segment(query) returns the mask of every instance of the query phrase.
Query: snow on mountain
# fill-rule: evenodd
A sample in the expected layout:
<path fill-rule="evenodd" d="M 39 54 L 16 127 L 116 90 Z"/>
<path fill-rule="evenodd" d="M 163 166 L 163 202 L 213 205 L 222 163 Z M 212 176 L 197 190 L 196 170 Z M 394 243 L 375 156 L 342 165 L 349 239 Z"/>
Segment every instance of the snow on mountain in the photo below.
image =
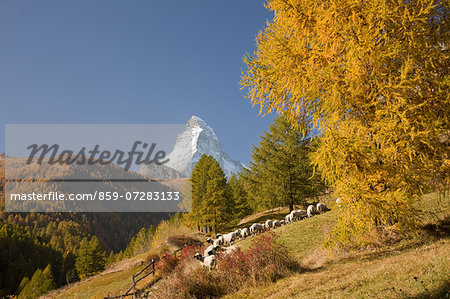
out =
<path fill-rule="evenodd" d="M 173 169 L 187 177 L 191 174 L 193 168 L 203 154 L 212 155 L 218 162 L 222 168 L 226 176 L 230 177 L 232 173 L 237 173 L 241 171 L 244 165 L 240 162 L 231 159 L 227 154 L 222 151 L 222 146 L 216 134 L 212 128 L 208 126 L 206 122 L 197 116 L 192 116 L 187 122 L 185 131 L 179 134 L 175 145 L 172 152 L 166 157 L 170 160 L 164 165 Z M 141 168 L 139 172 L 143 172 L 145 170 Z M 144 174 L 148 176 L 150 174 Z"/>

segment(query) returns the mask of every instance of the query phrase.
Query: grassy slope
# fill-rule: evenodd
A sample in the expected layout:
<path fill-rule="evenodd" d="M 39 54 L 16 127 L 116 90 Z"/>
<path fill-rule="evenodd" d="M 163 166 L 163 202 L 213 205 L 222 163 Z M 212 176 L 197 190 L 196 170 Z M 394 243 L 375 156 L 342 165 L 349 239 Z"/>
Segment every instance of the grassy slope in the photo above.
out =
<path fill-rule="evenodd" d="M 322 249 L 321 242 L 332 227 L 336 218 L 337 210 L 285 226 L 274 230 L 281 233 L 279 240 L 285 244 L 296 259 L 309 270 L 302 273 L 296 273 L 274 283 L 241 291 L 227 297 L 232 298 L 292 298 L 359 298 L 363 297 L 374 298 L 385 298 L 440 297 L 450 289 L 450 240 L 447 226 L 447 235 L 439 238 L 427 236 L 417 240 L 406 240 L 390 247 L 383 247 L 369 251 L 347 254 L 332 254 Z M 436 194 L 430 194 L 424 197 L 426 210 L 436 212 L 435 217 L 429 222 L 434 223 L 447 217 L 447 222 L 450 212 L 450 196 L 440 197 Z M 252 240 L 250 238 L 237 244 L 245 249 Z"/>
<path fill-rule="evenodd" d="M 325 214 L 315 216 L 315 217 L 296 222 L 295 223 L 283 226 L 274 230 L 278 234 L 280 234 L 280 239 L 293 255 L 296 259 L 301 259 L 305 253 L 311 252 L 323 240 L 325 236 L 332 228 L 336 215 L 336 211 L 332 211 Z M 246 238 L 248 239 L 235 243 L 242 248 L 247 248 L 253 238 Z"/>
<path fill-rule="evenodd" d="M 273 283 L 244 290 L 229 296 L 229 298 L 271 298 L 289 297 L 314 298 L 330 297 L 335 298 L 347 297 L 354 298 L 368 297 L 381 298 L 396 298 L 425 297 L 437 293 L 441 293 L 450 288 L 450 240 L 448 236 L 438 239 L 432 238 L 416 241 L 403 241 L 391 247 L 357 253 L 333 255 L 321 248 L 321 241 L 332 228 L 336 218 L 337 209 L 330 212 L 278 228 L 276 232 L 281 232 L 280 239 L 288 248 L 294 257 L 309 270 L 302 273 L 297 273 Z M 52 298 L 102 298 L 108 294 L 115 295 L 123 294 L 130 285 L 132 275 L 143 267 L 137 266 L 115 272 L 105 273 L 70 287 L 58 290 L 50 294 Z M 438 199 L 436 193 L 425 197 L 428 210 L 440 210 L 439 219 L 449 215 L 450 196 Z M 266 219 L 281 218 L 285 211 L 274 210 L 269 213 L 261 213 L 249 217 L 238 226 L 243 227 L 248 226 L 254 222 L 261 222 Z M 249 247 L 252 237 L 235 244 L 244 248 Z M 143 254 L 130 260 L 130 264 L 138 260 L 143 260 L 147 254 Z M 141 282 L 138 287 L 144 286 L 146 282 Z M 333 206 L 330 200 L 327 205 Z"/>
<path fill-rule="evenodd" d="M 56 290 L 45 296 L 45 298 L 103 298 L 108 295 L 119 295 L 125 293 L 131 285 L 131 276 L 144 268 L 140 263 L 144 261 L 147 254 L 142 254 L 120 262 L 117 264 L 119 265 L 113 264 L 114 269 L 108 269 L 102 273 L 79 283 Z M 151 275 L 137 284 L 139 289 L 149 283 L 155 278 Z"/>
<path fill-rule="evenodd" d="M 450 278 L 449 274 L 450 264 L 450 243 L 448 239 L 421 246 L 415 249 L 388 253 L 377 256 L 364 256 L 339 262 L 329 263 L 309 272 L 294 274 L 275 283 L 256 288 L 251 288 L 229 296 L 229 298 L 241 298 L 245 297 L 252 298 L 286 298 L 291 297 L 314 298 L 324 298 L 328 297 L 337 298 L 405 298 L 442 296 L 450 287 Z"/>

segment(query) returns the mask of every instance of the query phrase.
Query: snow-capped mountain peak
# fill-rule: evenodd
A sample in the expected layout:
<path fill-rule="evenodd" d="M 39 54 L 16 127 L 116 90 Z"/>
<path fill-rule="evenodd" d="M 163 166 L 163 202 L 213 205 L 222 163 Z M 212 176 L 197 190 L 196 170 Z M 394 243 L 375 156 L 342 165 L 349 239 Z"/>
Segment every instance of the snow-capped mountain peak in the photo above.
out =
<path fill-rule="evenodd" d="M 228 178 L 233 173 L 237 173 L 241 171 L 243 166 L 241 162 L 233 160 L 225 153 L 223 152 L 221 143 L 215 132 L 204 120 L 197 116 L 193 116 L 187 121 L 186 128 L 181 134 L 179 134 L 175 145 L 172 151 L 167 157 L 170 160 L 164 165 L 175 170 L 185 176 L 190 176 L 193 168 L 203 154 L 212 155 L 219 163 Z"/>

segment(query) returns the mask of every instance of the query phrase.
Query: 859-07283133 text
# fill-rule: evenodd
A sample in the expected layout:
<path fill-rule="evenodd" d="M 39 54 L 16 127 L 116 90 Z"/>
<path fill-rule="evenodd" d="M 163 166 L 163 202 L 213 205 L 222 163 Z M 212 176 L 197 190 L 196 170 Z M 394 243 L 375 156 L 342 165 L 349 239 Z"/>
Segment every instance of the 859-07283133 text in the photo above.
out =
<path fill-rule="evenodd" d="M 93 201 L 97 200 L 104 201 L 125 199 L 129 201 L 143 201 L 147 200 L 160 201 L 172 201 L 170 200 L 178 201 L 180 198 L 180 192 L 176 191 L 159 192 L 155 191 L 151 192 L 135 191 L 122 193 L 109 191 L 96 191 L 93 193 L 74 193 L 66 194 L 59 192 L 35 193 L 37 192 L 25 193 L 10 193 L 10 201 L 63 201 L 67 200 L 72 201 Z"/>

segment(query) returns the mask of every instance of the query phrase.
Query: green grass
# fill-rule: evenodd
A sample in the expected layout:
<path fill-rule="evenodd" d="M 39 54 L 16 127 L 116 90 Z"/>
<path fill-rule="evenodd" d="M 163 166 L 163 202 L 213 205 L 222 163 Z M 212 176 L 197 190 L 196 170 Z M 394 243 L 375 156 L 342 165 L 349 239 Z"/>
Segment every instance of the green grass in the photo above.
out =
<path fill-rule="evenodd" d="M 131 285 L 132 283 L 131 277 L 143 268 L 143 264 L 138 266 L 132 266 L 125 270 L 120 270 L 116 272 L 108 272 L 97 275 L 79 283 L 74 284 L 52 292 L 45 297 L 53 298 L 81 298 L 85 299 L 90 298 L 103 298 L 108 295 L 120 295 L 125 293 Z M 138 283 L 137 287 L 140 289 L 151 282 L 156 276 L 150 275 L 142 281 Z M 129 260 L 131 264 L 136 261 L 143 261 L 148 253 L 144 253 Z"/>
<path fill-rule="evenodd" d="M 336 210 L 333 211 L 302 220 L 297 222 L 274 229 L 273 231 L 280 235 L 279 240 L 281 242 L 285 245 L 295 258 L 299 259 L 318 247 L 328 232 L 331 230 L 336 218 Z M 236 242 L 236 245 L 244 249 L 249 246 L 253 238 L 251 237 L 242 241 Z"/>
<path fill-rule="evenodd" d="M 331 253 L 322 249 L 322 240 L 334 225 L 337 214 L 337 208 L 327 213 L 290 224 L 274 230 L 281 233 L 279 240 L 285 244 L 293 256 L 306 270 L 301 273 L 295 273 L 276 282 L 243 290 L 235 294 L 230 295 L 226 298 L 411 298 L 439 298 L 449 296 L 450 284 L 450 242 L 449 229 L 450 199 L 448 195 L 443 197 L 435 193 L 424 196 L 424 207 L 429 213 L 423 224 L 433 224 L 432 229 L 440 228 L 440 232 L 424 230 L 420 237 L 415 239 L 405 239 L 391 246 L 385 246 L 359 252 L 347 253 Z M 252 237 L 245 240 L 236 244 L 244 249 L 249 246 Z"/>
<path fill-rule="evenodd" d="M 131 276 L 135 273 L 137 269 L 132 269 L 124 271 L 102 275 L 97 276 L 87 281 L 77 285 L 58 295 L 54 298 L 103 298 L 106 296 L 111 294 L 118 295 L 125 292 L 131 285 Z"/>

